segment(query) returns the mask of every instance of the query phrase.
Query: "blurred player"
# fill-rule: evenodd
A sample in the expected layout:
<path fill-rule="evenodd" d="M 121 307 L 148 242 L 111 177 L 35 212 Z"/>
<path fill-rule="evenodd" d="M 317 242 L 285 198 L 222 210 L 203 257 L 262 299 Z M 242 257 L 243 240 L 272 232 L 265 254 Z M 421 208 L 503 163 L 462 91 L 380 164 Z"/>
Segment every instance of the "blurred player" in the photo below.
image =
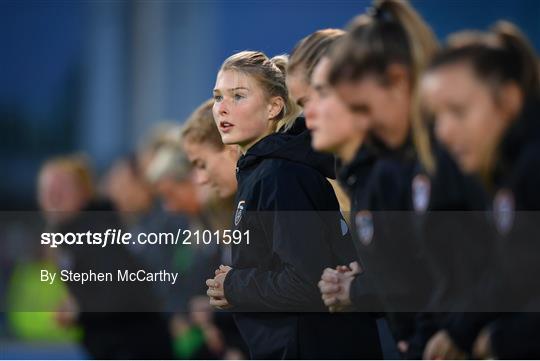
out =
<path fill-rule="evenodd" d="M 417 205 L 413 201 L 413 186 L 419 166 L 417 152 L 426 142 L 422 134 L 412 134 L 412 124 L 421 121 L 417 99 L 419 74 L 437 48 L 435 36 L 417 13 L 403 1 L 377 1 L 369 12 L 354 19 L 348 29 L 347 35 L 337 43 L 329 58 L 320 62 L 313 75 L 314 102 L 305 109 L 308 118 L 313 111 L 313 145 L 318 149 L 334 152 L 342 158 L 344 165 L 340 172 L 340 179 L 349 192 L 351 198 L 355 240 L 364 273 L 357 275 L 330 269 L 325 270 L 320 285 L 326 305 L 337 310 L 351 303 L 360 307 L 386 311 L 400 350 L 405 353 L 408 348 L 408 339 L 413 335 L 416 312 L 422 309 L 430 295 L 431 281 L 425 260 L 420 255 L 415 225 L 414 213 L 401 211 L 424 210 L 428 199 L 425 192 Z"/>
<path fill-rule="evenodd" d="M 485 205 L 498 239 L 494 239 L 499 250 L 499 256 L 489 274 L 468 298 L 476 311 L 538 311 L 538 288 L 532 275 L 538 273 L 538 243 L 530 241 L 538 223 L 530 212 L 539 209 L 538 191 L 540 162 L 540 136 L 539 115 L 540 83 L 538 69 L 538 58 L 524 37 L 515 26 L 503 22 L 497 24 L 489 34 L 447 49 L 437 56 L 424 79 L 423 86 L 428 106 L 435 114 L 435 134 L 452 155 L 463 172 L 474 176 L 483 186 L 488 198 Z M 482 332 L 475 346 L 476 357 L 519 358 L 536 358 L 540 355 L 538 347 L 538 314 L 504 314 Z M 453 358 L 464 353 L 471 355 L 474 339 L 490 319 L 473 314 L 464 314 L 454 335 L 443 330 L 432 338 L 426 349 L 425 358 Z"/>

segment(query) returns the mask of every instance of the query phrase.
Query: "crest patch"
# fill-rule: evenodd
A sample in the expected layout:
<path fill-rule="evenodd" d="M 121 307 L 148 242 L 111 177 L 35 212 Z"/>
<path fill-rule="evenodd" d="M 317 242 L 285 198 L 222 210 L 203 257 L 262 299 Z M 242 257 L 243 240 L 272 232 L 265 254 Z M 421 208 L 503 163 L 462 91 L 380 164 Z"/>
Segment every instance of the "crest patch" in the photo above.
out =
<path fill-rule="evenodd" d="M 374 230 L 373 219 L 371 212 L 365 210 L 357 213 L 355 217 L 355 223 L 358 236 L 361 243 L 365 246 L 370 245 L 373 239 Z"/>

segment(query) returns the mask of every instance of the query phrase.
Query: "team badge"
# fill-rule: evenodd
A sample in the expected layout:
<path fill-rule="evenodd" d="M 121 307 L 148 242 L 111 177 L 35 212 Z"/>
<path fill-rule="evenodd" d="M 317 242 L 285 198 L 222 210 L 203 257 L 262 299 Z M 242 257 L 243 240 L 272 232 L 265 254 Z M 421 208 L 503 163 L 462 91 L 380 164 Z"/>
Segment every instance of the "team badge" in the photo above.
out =
<path fill-rule="evenodd" d="M 414 210 L 418 212 L 425 212 L 428 207 L 430 199 L 431 185 L 429 178 L 426 175 L 420 174 L 415 176 L 412 183 L 412 198 Z"/>
<path fill-rule="evenodd" d="M 346 222 L 342 217 L 340 220 L 340 224 L 342 236 L 345 236 L 348 232 L 348 226 Z"/>
<path fill-rule="evenodd" d="M 513 194 L 510 190 L 506 189 L 502 189 L 496 193 L 493 203 L 493 214 L 496 227 L 499 232 L 503 235 L 507 234 L 511 229 L 513 225 L 514 221 L 515 211 L 515 203 Z"/>
<path fill-rule="evenodd" d="M 356 228 L 359 240 L 365 247 L 371 244 L 373 238 L 374 230 L 373 220 L 371 212 L 367 211 L 361 211 L 356 214 L 355 219 Z"/>
<path fill-rule="evenodd" d="M 242 218 L 244 211 L 244 207 L 245 201 L 240 201 L 238 204 L 237 209 L 235 215 L 235 226 L 238 226 Z"/>

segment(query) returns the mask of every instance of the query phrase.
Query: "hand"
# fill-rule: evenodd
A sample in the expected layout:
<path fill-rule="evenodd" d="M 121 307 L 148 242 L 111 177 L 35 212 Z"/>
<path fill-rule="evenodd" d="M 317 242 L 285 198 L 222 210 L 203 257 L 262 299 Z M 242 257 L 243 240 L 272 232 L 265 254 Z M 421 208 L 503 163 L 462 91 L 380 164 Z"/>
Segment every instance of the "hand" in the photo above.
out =
<path fill-rule="evenodd" d="M 329 268 L 325 269 L 321 277 L 321 280 L 318 284 L 324 304 L 329 308 L 331 312 L 335 312 L 342 311 L 351 305 L 350 294 L 350 285 L 352 281 L 357 274 L 358 269 L 356 267 L 350 270 L 346 270 L 342 267 L 337 269 L 333 269 Z"/>
<path fill-rule="evenodd" d="M 454 341 L 451 338 L 447 331 L 441 330 L 431 337 L 426 346 L 423 357 L 426 360 L 431 360 L 452 359 L 456 360 L 460 359 L 467 359 L 467 355 L 455 345 Z"/>
<path fill-rule="evenodd" d="M 491 343 L 491 334 L 489 328 L 486 327 L 481 331 L 474 344 L 473 349 L 473 354 L 476 359 L 493 359 L 494 357 L 492 350 Z"/>
<path fill-rule="evenodd" d="M 233 268 L 229 267 L 231 266 L 220 265 L 220 267 L 219 268 L 215 270 L 215 276 L 216 276 L 221 273 L 226 273 Z"/>
<path fill-rule="evenodd" d="M 409 343 L 406 341 L 402 340 L 397 342 L 397 347 L 400 353 L 404 354 L 407 353 L 409 347 Z"/>
<path fill-rule="evenodd" d="M 208 287 L 207 294 L 210 298 L 210 305 L 217 308 L 221 309 L 225 309 L 231 307 L 224 295 L 224 289 L 223 284 L 227 274 L 232 268 L 230 267 L 221 265 L 215 272 L 216 276 L 212 279 L 207 279 L 206 284 Z"/>
<path fill-rule="evenodd" d="M 359 274 L 363 272 L 362 268 L 361 267 L 357 261 L 356 261 L 349 263 L 349 266 L 341 265 L 336 267 L 336 270 L 347 275 L 352 275 L 354 276 Z"/>

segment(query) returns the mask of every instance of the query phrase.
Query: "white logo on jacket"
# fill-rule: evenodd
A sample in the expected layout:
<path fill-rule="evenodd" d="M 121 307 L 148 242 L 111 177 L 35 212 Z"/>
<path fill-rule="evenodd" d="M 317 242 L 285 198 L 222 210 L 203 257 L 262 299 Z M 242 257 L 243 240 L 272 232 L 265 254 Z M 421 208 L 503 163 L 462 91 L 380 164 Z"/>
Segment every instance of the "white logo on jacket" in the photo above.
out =
<path fill-rule="evenodd" d="M 355 221 L 358 237 L 361 243 L 365 246 L 367 246 L 371 244 L 373 238 L 374 230 L 373 220 L 371 212 L 367 211 L 368 210 L 364 210 L 358 212 L 355 217 Z"/>
<path fill-rule="evenodd" d="M 493 205 L 493 215 L 496 227 L 500 234 L 504 235 L 508 234 L 512 227 L 514 222 L 515 210 L 515 203 L 513 194 L 510 190 L 506 189 L 500 189 L 496 194 L 494 198 Z"/>
<path fill-rule="evenodd" d="M 238 226 L 242 218 L 244 211 L 244 207 L 245 201 L 240 201 L 238 204 L 237 209 L 235 214 L 235 218 L 234 223 L 235 221 L 235 226 Z"/>
<path fill-rule="evenodd" d="M 430 199 L 431 185 L 430 180 L 425 174 L 420 174 L 415 176 L 412 183 L 412 198 L 414 210 L 418 212 L 425 212 L 428 207 Z"/>

